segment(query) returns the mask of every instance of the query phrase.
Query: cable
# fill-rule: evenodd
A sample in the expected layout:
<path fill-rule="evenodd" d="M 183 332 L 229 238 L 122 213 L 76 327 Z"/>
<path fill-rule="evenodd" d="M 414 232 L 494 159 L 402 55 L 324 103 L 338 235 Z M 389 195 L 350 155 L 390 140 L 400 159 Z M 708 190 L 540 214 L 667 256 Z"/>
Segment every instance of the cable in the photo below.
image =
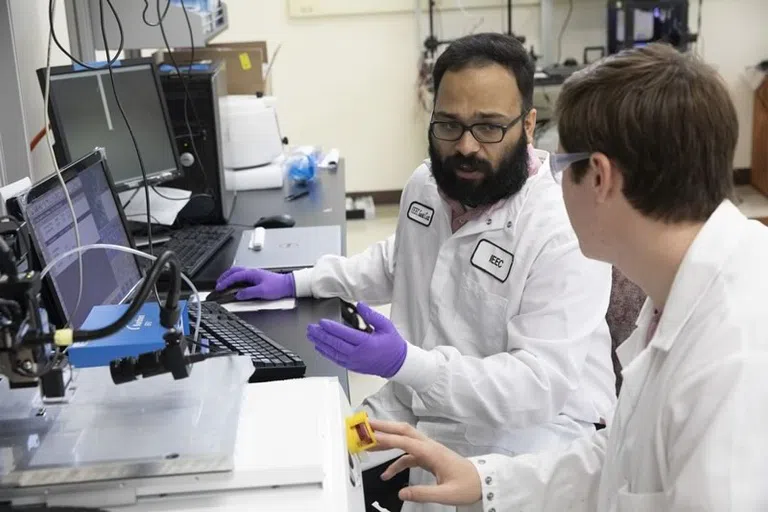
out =
<path fill-rule="evenodd" d="M 199 155 L 189 121 L 188 105 L 191 104 L 199 130 L 203 128 L 195 106 L 190 96 L 188 89 L 188 85 L 191 81 L 193 67 L 195 60 L 195 47 L 194 34 L 187 9 L 184 4 L 184 0 L 180 0 L 180 4 L 184 15 L 188 31 L 190 42 L 190 61 L 187 73 L 187 82 L 185 85 L 177 66 L 176 70 L 183 85 L 185 95 L 183 107 L 185 124 L 188 131 L 190 144 L 192 148 L 194 156 L 204 180 L 205 193 L 212 196 L 212 190 L 209 184 L 208 177 L 205 171 L 202 160 Z M 161 27 L 161 33 L 167 48 L 167 40 L 164 33 L 164 27 Z"/>
<path fill-rule="evenodd" d="M 144 214 L 140 213 L 135 213 L 137 214 L 132 214 L 126 215 L 126 218 L 130 219 L 135 217 L 144 216 Z M 159 225 L 163 225 L 162 224 L 154 215 L 150 215 L 150 220 L 154 221 L 154 222 Z M 150 228 L 148 226 L 148 235 L 149 233 Z"/>
<path fill-rule="evenodd" d="M 158 23 L 152 23 L 147 20 L 147 12 L 150 7 L 148 0 L 144 0 L 144 8 L 142 12 L 142 17 L 143 21 L 147 26 L 154 27 L 159 26 L 165 18 L 170 8 L 171 0 L 167 1 L 165 9 L 161 16 L 158 19 Z"/>
<path fill-rule="evenodd" d="M 60 261 L 77 253 L 80 253 L 95 249 L 110 250 L 115 250 L 131 254 L 154 261 L 158 258 L 155 256 L 132 248 L 111 244 L 90 244 L 66 252 L 59 255 L 44 268 L 40 274 L 41 281 Z M 195 321 L 195 328 L 194 339 L 198 341 L 199 337 L 200 324 L 202 316 L 202 306 L 199 297 L 199 292 L 195 285 L 186 275 L 182 273 L 181 278 L 190 288 L 197 304 L 197 317 Z"/>
<path fill-rule="evenodd" d="M 484 17 L 480 15 L 476 16 L 471 15 L 467 9 L 463 4 L 463 0 L 455 0 L 457 6 L 465 18 L 469 18 L 470 20 L 474 20 L 474 24 L 467 34 L 472 35 L 484 22 Z"/>
<path fill-rule="evenodd" d="M 161 308 L 160 313 L 161 325 L 168 311 L 175 311 L 178 319 L 178 305 L 180 294 L 180 270 L 178 258 L 173 252 L 166 251 L 155 261 L 136 295 L 128 307 L 118 319 L 106 326 L 90 330 L 74 330 L 72 337 L 75 342 L 96 340 L 114 335 L 126 326 L 136 315 L 156 284 L 166 265 L 170 266 L 171 282 L 171 287 L 166 299 L 165 309 Z"/>
<path fill-rule="evenodd" d="M 115 81 L 109 50 L 109 44 L 107 39 L 104 12 L 104 1 L 106 1 L 112 12 L 116 21 L 120 35 L 121 45 L 124 38 L 123 28 L 118 14 L 113 5 L 111 0 L 99 0 L 99 11 L 100 25 L 105 52 L 108 63 L 107 67 L 115 101 L 128 130 L 133 146 L 137 156 L 144 185 L 145 198 L 146 202 L 146 215 L 147 229 L 148 249 L 150 254 L 154 253 L 154 248 L 152 234 L 149 183 L 145 166 L 135 135 L 120 100 Z M 155 296 L 158 302 L 160 301 L 156 286 L 154 289 Z"/>
<path fill-rule="evenodd" d="M 513 36 L 512 13 L 512 0 L 507 0 L 507 33 L 509 36 Z"/>
<path fill-rule="evenodd" d="M 697 38 L 695 47 L 698 54 L 701 55 L 701 49 L 702 37 L 701 33 L 702 25 L 702 14 L 703 0 L 699 0 L 698 6 L 697 21 Z"/>
<path fill-rule="evenodd" d="M 153 253 L 153 245 L 151 229 L 150 197 L 149 192 L 149 184 L 143 159 L 133 130 L 121 103 L 114 78 L 114 74 L 111 63 L 107 67 L 115 101 L 128 130 L 131 139 L 138 159 L 144 185 L 145 197 L 147 208 L 148 240 L 149 244 L 149 252 Z M 112 62 L 109 55 L 109 45 L 106 34 L 103 3 L 106 1 L 113 13 L 120 33 L 121 41 L 124 37 L 123 29 L 118 15 L 111 1 L 112 0 L 99 0 L 99 7 L 100 25 L 102 33 L 102 40 L 105 47 L 105 51 L 108 62 Z"/>
<path fill-rule="evenodd" d="M 264 82 L 266 83 L 273 68 L 276 58 L 280 51 L 282 47 L 283 43 L 281 41 L 277 46 L 271 57 L 270 61 L 264 74 Z"/>
<path fill-rule="evenodd" d="M 56 6 L 56 0 L 50 0 L 49 5 L 49 34 L 47 50 L 44 102 L 44 125 L 47 129 L 50 121 L 49 116 L 50 99 L 52 40 L 55 40 L 53 20 Z M 60 170 L 55 155 L 53 137 L 51 131 L 46 129 L 45 135 L 47 144 L 55 171 L 63 192 L 73 220 L 76 247 L 81 247 L 81 239 L 77 216 L 70 194 Z M 73 312 L 66 320 L 65 325 L 69 326 L 77 311 L 81 303 L 83 286 L 83 267 L 82 256 L 78 255 L 78 296 Z"/>
<path fill-rule="evenodd" d="M 79 60 L 75 57 L 66 49 L 62 46 L 56 35 L 54 27 L 54 18 L 51 6 L 55 3 L 55 0 L 50 0 L 49 5 L 49 20 L 50 34 L 59 50 L 71 60 L 77 64 L 89 70 L 96 70 L 103 69 L 104 66 L 91 66 Z M 113 59 L 107 59 L 108 61 L 107 65 L 111 66 L 113 64 L 118 60 L 124 46 L 124 40 L 122 37 L 116 54 Z"/>
<path fill-rule="evenodd" d="M 12 283 L 17 281 L 18 277 L 15 260 L 12 249 L 8 246 L 3 237 L 0 237 L 0 271 L 7 276 L 8 281 Z M 2 303 L 3 299 L 0 299 L 0 303 Z"/>
<path fill-rule="evenodd" d="M 184 82 L 180 70 L 171 54 L 167 39 L 161 22 L 160 24 L 162 36 L 170 57 L 176 68 L 177 73 L 184 89 L 185 94 L 183 107 L 185 124 L 188 131 L 190 144 L 192 148 L 195 159 L 202 174 L 206 194 L 212 195 L 212 191 L 201 159 L 199 155 L 190 124 L 189 119 L 188 105 L 191 104 L 198 128 L 201 129 L 202 125 L 196 108 L 189 93 L 188 84 L 191 80 L 194 62 L 195 62 L 195 49 L 194 34 L 188 12 L 183 0 L 179 0 L 184 16 L 188 31 L 190 42 L 190 61 L 187 73 L 187 83 Z"/>
<path fill-rule="evenodd" d="M 140 190 L 139 188 L 135 189 L 131 195 L 125 203 L 121 205 L 123 210 L 129 205 L 138 194 Z"/>
<path fill-rule="evenodd" d="M 220 347 L 214 344 L 209 344 L 207 345 L 189 338 L 187 338 L 186 341 L 195 345 L 202 348 L 208 349 L 210 354 L 220 354 L 239 355 L 239 353 L 225 348 Z"/>
<path fill-rule="evenodd" d="M 163 19 L 159 19 L 158 25 L 160 29 L 162 38 L 168 55 L 180 81 L 184 92 L 184 100 L 183 109 L 185 125 L 187 129 L 190 143 L 196 161 L 201 171 L 204 182 L 204 187 L 207 194 L 212 196 L 212 191 L 201 159 L 198 152 L 193 133 L 189 120 L 189 111 L 188 107 L 191 105 L 193 114 L 198 127 L 203 127 L 195 105 L 191 98 L 187 83 L 191 78 L 193 68 L 195 47 L 194 40 L 194 35 L 189 15 L 183 0 L 179 0 L 186 22 L 190 39 L 190 62 L 187 74 L 187 81 L 185 81 L 180 68 L 171 50 L 163 22 Z M 160 0 L 156 0 L 156 6 L 158 17 L 160 13 Z"/>
<path fill-rule="evenodd" d="M 160 192 L 153 185 L 152 189 L 157 195 L 164 199 L 171 201 L 188 201 L 194 198 L 201 197 L 210 197 L 210 194 L 192 194 L 188 197 L 173 197 L 167 196 Z"/>
<path fill-rule="evenodd" d="M 562 54 L 562 47 L 563 37 L 566 30 L 570 22 L 574 7 L 574 0 L 569 0 L 569 8 L 564 22 L 558 37 L 558 50 L 556 62 L 559 65 L 561 60 Z"/>

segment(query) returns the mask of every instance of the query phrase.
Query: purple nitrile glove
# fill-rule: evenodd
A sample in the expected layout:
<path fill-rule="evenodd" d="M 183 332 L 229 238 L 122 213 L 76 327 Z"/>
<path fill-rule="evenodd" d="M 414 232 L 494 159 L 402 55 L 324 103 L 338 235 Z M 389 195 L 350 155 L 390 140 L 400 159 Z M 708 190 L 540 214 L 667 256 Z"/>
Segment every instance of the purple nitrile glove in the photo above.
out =
<path fill-rule="evenodd" d="M 216 285 L 216 290 L 221 291 L 238 284 L 247 284 L 251 286 L 237 293 L 236 299 L 241 301 L 258 299 L 263 300 L 275 300 L 295 296 L 295 281 L 292 273 L 282 274 L 259 269 L 248 269 L 241 267 L 232 267 L 220 276 Z"/>
<path fill-rule="evenodd" d="M 358 312 L 365 322 L 374 328 L 374 333 L 368 333 L 328 320 L 321 320 L 319 324 L 309 324 L 307 331 L 307 338 L 314 343 L 316 350 L 328 359 L 345 368 L 359 373 L 377 375 L 389 379 L 400 370 L 406 357 L 407 343 L 399 334 L 393 324 L 385 317 L 374 311 L 364 303 L 360 303 L 356 306 Z"/>

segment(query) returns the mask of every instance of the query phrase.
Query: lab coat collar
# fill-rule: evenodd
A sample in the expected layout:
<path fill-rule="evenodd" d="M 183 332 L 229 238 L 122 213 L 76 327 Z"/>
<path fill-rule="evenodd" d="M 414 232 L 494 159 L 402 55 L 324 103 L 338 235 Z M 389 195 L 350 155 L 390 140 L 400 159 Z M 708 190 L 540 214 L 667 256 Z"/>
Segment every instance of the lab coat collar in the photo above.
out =
<path fill-rule="evenodd" d="M 647 333 L 651 323 L 655 310 L 655 308 L 650 298 L 647 298 L 639 314 L 635 324 L 636 328 L 630 336 L 616 348 L 616 353 L 622 368 L 627 368 L 632 360 L 646 347 Z"/>
<path fill-rule="evenodd" d="M 695 308 L 706 295 L 707 291 L 737 246 L 748 224 L 747 218 L 727 199 L 716 210 L 707 221 L 686 253 L 674 280 L 656 331 L 649 345 L 660 350 L 669 351 Z M 638 325 L 646 325 L 653 314 L 653 305 L 648 299 L 638 320 Z M 645 323 L 640 323 L 641 317 Z"/>

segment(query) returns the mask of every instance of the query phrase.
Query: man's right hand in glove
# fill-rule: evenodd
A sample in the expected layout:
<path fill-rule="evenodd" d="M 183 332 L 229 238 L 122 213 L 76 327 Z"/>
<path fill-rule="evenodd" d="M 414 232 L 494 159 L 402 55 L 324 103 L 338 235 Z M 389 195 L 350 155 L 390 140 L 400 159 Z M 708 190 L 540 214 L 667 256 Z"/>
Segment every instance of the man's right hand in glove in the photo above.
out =
<path fill-rule="evenodd" d="M 216 291 L 221 291 L 236 285 L 251 285 L 242 290 L 236 295 L 236 299 L 241 301 L 252 300 L 275 300 L 290 297 L 295 297 L 296 293 L 293 273 L 281 274 L 259 269 L 249 269 L 241 267 L 232 267 L 219 277 L 216 286 Z"/>

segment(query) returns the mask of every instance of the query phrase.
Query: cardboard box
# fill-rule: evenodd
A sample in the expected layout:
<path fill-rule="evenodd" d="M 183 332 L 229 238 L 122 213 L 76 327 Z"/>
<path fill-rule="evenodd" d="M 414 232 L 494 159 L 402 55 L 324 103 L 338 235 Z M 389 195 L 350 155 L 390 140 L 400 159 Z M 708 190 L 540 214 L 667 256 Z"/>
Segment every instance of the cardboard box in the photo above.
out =
<path fill-rule="evenodd" d="M 257 48 L 262 51 L 263 61 L 264 65 L 268 63 L 268 54 L 266 41 L 255 41 L 251 42 L 244 42 L 222 43 L 211 43 L 207 45 L 208 48 L 229 49 L 243 49 L 247 50 Z"/>
<path fill-rule="evenodd" d="M 251 95 L 259 93 L 264 95 L 267 91 L 262 69 L 265 57 L 260 46 L 250 46 L 226 47 L 222 46 L 195 48 L 194 55 L 196 61 L 207 60 L 222 60 L 226 61 L 227 84 L 228 94 L 244 94 Z M 187 49 L 180 49 L 173 52 L 174 57 L 179 65 L 188 65 L 191 58 L 191 52 Z M 167 52 L 159 51 L 155 58 L 157 63 L 169 63 Z"/>
<path fill-rule="evenodd" d="M 260 49 L 262 53 L 262 74 L 267 68 L 269 54 L 266 41 L 253 41 L 251 42 L 214 43 L 208 44 L 207 47 L 211 48 L 235 50 L 244 51 L 248 51 L 256 49 Z M 271 81 L 269 77 L 264 77 L 263 80 L 265 82 L 262 90 L 260 91 L 266 95 L 272 95 Z"/>

